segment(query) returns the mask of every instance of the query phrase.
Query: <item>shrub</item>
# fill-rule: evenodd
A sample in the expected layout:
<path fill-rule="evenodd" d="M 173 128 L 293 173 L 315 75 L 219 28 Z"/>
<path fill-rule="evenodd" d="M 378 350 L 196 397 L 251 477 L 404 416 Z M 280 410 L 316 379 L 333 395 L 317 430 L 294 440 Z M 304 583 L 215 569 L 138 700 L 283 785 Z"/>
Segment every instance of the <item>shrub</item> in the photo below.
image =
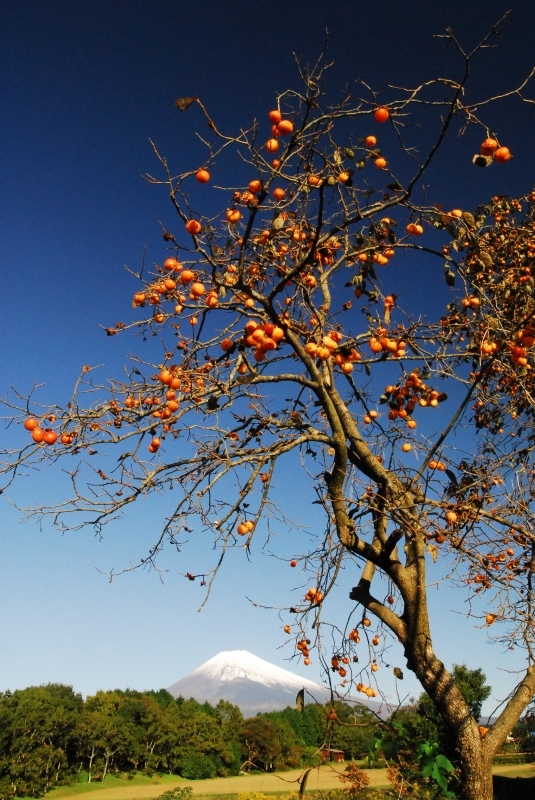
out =
<path fill-rule="evenodd" d="M 191 800 L 192 796 L 192 786 L 186 786 L 184 787 L 176 787 L 163 793 L 164 794 L 159 795 L 158 800 Z"/>
<path fill-rule="evenodd" d="M 210 778 L 214 778 L 217 773 L 217 767 L 210 757 L 202 754 L 194 753 L 189 753 L 182 761 L 180 767 L 181 776 L 189 780 L 198 780 Z"/>

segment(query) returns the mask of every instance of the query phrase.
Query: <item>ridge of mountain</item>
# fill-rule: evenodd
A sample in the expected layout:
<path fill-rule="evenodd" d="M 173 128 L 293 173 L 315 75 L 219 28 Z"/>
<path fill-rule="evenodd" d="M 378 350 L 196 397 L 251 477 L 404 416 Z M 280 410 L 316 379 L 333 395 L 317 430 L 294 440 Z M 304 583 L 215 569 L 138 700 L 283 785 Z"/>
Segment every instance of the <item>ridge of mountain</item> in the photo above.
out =
<path fill-rule="evenodd" d="M 305 689 L 305 702 L 314 702 L 325 703 L 331 696 L 328 688 L 270 663 L 244 650 L 221 652 L 169 687 L 168 691 L 175 697 L 193 698 L 201 703 L 207 701 L 214 706 L 221 699 L 229 701 L 240 708 L 245 717 L 253 716 L 261 712 L 281 710 L 287 706 L 295 707 L 295 701 L 298 690 Z M 364 702 L 372 710 L 379 714 L 381 706 L 372 701 Z"/>

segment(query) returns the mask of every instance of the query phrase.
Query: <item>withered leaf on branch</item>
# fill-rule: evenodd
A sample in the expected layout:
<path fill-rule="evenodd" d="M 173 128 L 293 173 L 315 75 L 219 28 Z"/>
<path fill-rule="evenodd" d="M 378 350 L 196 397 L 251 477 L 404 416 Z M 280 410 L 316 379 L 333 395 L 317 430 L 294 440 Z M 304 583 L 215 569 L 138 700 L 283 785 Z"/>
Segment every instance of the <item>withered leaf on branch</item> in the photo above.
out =
<path fill-rule="evenodd" d="M 427 552 L 430 553 L 431 557 L 432 557 L 433 563 L 436 563 L 438 556 L 438 548 L 434 545 L 428 544 L 427 548 Z"/>
<path fill-rule="evenodd" d="M 487 167 L 491 165 L 493 161 L 493 156 L 486 156 L 479 154 L 475 154 L 472 160 L 472 163 L 480 167 Z"/>
<path fill-rule="evenodd" d="M 463 217 L 469 227 L 476 227 L 476 221 L 473 215 L 469 212 L 463 212 Z"/>
<path fill-rule="evenodd" d="M 178 98 L 175 102 L 176 107 L 182 112 L 186 110 L 191 104 L 197 100 L 196 96 L 191 97 L 184 97 Z"/>
<path fill-rule="evenodd" d="M 455 286 L 455 274 L 451 269 L 447 268 L 445 268 L 445 278 L 447 285 L 451 287 Z"/>
<path fill-rule="evenodd" d="M 445 471 L 446 474 L 452 483 L 456 486 L 458 485 L 457 477 L 454 472 L 450 469 L 446 468 Z"/>

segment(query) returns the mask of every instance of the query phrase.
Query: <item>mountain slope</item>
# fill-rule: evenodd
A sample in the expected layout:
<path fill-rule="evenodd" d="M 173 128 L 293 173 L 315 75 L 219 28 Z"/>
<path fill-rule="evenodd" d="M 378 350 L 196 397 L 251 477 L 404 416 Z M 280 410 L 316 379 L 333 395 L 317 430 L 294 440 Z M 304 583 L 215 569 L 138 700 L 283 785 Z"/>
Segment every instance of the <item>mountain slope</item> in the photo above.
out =
<path fill-rule="evenodd" d="M 214 706 L 222 698 L 240 707 L 245 717 L 253 716 L 258 713 L 282 709 L 289 705 L 294 707 L 297 692 L 305 688 L 305 703 L 318 702 L 323 703 L 330 699 L 330 693 L 327 688 L 269 663 L 246 651 L 228 651 L 220 653 L 168 688 L 169 692 L 175 697 L 194 698 L 199 702 L 207 701 Z M 379 704 L 368 701 L 366 705 L 378 712 Z"/>

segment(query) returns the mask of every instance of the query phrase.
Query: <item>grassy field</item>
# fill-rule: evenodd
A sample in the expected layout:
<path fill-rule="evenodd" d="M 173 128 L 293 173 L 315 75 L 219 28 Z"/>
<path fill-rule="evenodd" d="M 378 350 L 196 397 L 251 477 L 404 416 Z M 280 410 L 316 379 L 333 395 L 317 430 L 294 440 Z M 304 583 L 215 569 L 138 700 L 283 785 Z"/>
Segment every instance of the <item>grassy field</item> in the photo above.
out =
<path fill-rule="evenodd" d="M 59 787 L 51 790 L 49 794 L 57 800 L 63 800 L 63 798 L 73 798 L 81 794 L 128 788 L 135 786 L 148 786 L 157 787 L 162 786 L 157 791 L 155 796 L 162 793 L 168 788 L 173 788 L 178 785 L 186 785 L 188 782 L 178 776 L 165 774 L 151 777 L 142 774 L 138 774 L 131 779 L 124 777 L 118 777 L 114 775 L 108 775 L 104 782 L 95 782 L 89 783 L 86 781 L 72 785 Z"/>
<path fill-rule="evenodd" d="M 297 782 L 303 773 L 303 769 L 280 773 L 255 774 L 195 781 L 187 781 L 176 776 L 162 775 L 152 778 L 140 775 L 131 780 L 109 776 L 104 783 L 80 783 L 74 786 L 62 787 L 52 790 L 49 795 L 52 800 L 75 800 L 81 794 L 98 791 L 98 800 L 152 800 L 167 790 L 177 786 L 192 786 L 193 796 L 211 798 L 224 797 L 228 800 L 242 792 L 285 793 L 297 791 L 299 787 Z M 523 798 L 519 785 L 528 790 L 527 797 L 535 797 L 535 792 L 530 794 L 535 778 L 535 767 L 531 764 L 518 764 L 514 765 L 495 765 L 492 772 L 499 777 L 499 784 L 502 791 L 513 791 L 508 797 Z M 325 791 L 342 787 L 337 775 L 346 768 L 344 764 L 328 764 L 312 771 L 307 782 L 307 791 L 312 792 Z M 365 770 L 369 776 L 371 787 L 387 787 L 386 769 Z M 515 778 L 532 778 L 529 782 L 525 780 L 517 782 Z"/>
<path fill-rule="evenodd" d="M 51 790 L 48 796 L 53 800 L 76 800 L 80 794 L 98 792 L 98 800 L 149 800 L 176 786 L 191 786 L 195 796 L 236 795 L 241 792 L 289 793 L 299 789 L 297 781 L 302 777 L 303 768 L 280 773 L 267 773 L 192 781 L 188 781 L 177 776 L 159 775 L 152 778 L 140 775 L 131 780 L 110 776 L 102 783 L 80 783 L 73 786 L 66 786 Z M 329 764 L 313 770 L 308 777 L 307 791 L 328 790 L 342 786 L 337 776 L 346 768 L 344 764 Z M 387 786 L 386 769 L 368 770 L 371 786 Z"/>

